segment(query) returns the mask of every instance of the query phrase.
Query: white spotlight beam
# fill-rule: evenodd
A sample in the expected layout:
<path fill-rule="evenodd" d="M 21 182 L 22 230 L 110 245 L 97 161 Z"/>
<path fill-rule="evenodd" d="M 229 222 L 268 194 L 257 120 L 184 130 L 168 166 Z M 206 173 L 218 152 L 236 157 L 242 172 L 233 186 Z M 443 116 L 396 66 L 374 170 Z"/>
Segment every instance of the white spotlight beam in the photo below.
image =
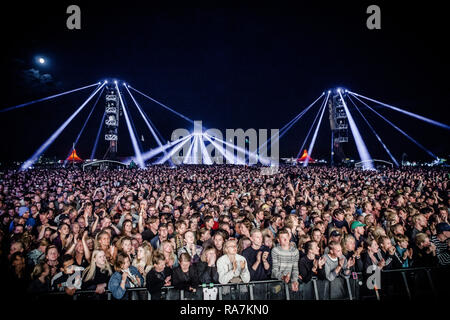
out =
<path fill-rule="evenodd" d="M 179 151 L 188 140 L 186 139 L 185 141 L 181 141 L 168 153 L 158 161 L 157 160 L 156 164 L 161 164 L 169 160 L 175 153 Z M 193 135 L 190 135 L 186 137 L 190 137 L 189 138 Z"/>
<path fill-rule="evenodd" d="M 121 93 L 118 86 L 117 81 L 115 81 L 116 90 L 117 90 L 120 102 L 123 109 L 125 118 L 129 133 L 132 143 L 135 154 L 136 160 L 140 168 L 145 168 L 145 164 L 140 151 L 139 148 L 135 134 L 131 124 L 127 110 L 123 102 L 122 98 Z"/>
<path fill-rule="evenodd" d="M 420 120 L 431 124 L 437 126 L 450 130 L 450 126 L 434 120 L 428 118 L 408 111 L 402 109 L 376 100 L 359 94 L 354 92 L 348 91 L 350 93 L 355 96 L 357 96 L 376 103 L 380 105 L 391 109 L 402 113 Z"/>
<path fill-rule="evenodd" d="M 309 146 L 308 151 L 309 149 L 309 153 L 310 157 L 312 155 L 315 143 L 318 133 L 323 116 L 330 93 L 328 93 L 325 101 L 323 105 L 322 111 L 315 130 L 314 134 Z M 309 160 L 308 156 L 303 164 L 303 165 L 305 168 L 308 164 Z"/>
<path fill-rule="evenodd" d="M 49 146 L 51 145 L 67 126 L 81 111 L 97 93 L 105 84 L 104 82 L 103 84 L 96 88 L 95 90 L 88 98 L 69 118 L 49 137 L 41 146 L 29 159 L 25 161 L 21 167 L 21 170 L 25 170 L 32 166 Z"/>
<path fill-rule="evenodd" d="M 374 169 L 373 162 L 371 157 L 363 140 L 361 136 L 354 120 L 347 106 L 345 101 L 342 96 L 341 91 L 342 90 L 338 90 L 339 95 L 342 101 L 347 117 L 357 148 L 360 158 L 364 163 L 363 169 Z"/>

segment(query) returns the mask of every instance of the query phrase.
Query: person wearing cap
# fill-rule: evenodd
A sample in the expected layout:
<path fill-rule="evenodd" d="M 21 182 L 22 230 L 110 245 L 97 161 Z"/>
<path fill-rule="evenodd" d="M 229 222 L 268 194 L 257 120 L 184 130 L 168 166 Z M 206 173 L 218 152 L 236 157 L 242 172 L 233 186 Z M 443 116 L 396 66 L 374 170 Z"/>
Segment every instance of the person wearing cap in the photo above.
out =
<path fill-rule="evenodd" d="M 448 266 L 450 263 L 449 239 L 450 237 L 450 224 L 443 222 L 436 224 L 436 235 L 432 235 L 431 241 L 436 247 L 436 254 L 439 261 L 439 265 L 444 266 Z"/>
<path fill-rule="evenodd" d="M 332 230 L 329 236 L 328 243 L 331 243 L 333 241 L 339 243 L 340 243 L 342 238 L 340 237 L 342 236 L 340 232 L 337 230 Z M 328 254 L 329 252 L 329 248 L 327 245 L 324 250 L 324 254 Z"/>
<path fill-rule="evenodd" d="M 351 225 L 351 231 L 353 236 L 354 236 L 356 244 L 356 248 L 357 248 L 364 245 L 365 240 L 364 233 L 365 235 L 365 230 L 364 228 L 366 225 L 357 220 L 355 221 L 353 221 Z"/>

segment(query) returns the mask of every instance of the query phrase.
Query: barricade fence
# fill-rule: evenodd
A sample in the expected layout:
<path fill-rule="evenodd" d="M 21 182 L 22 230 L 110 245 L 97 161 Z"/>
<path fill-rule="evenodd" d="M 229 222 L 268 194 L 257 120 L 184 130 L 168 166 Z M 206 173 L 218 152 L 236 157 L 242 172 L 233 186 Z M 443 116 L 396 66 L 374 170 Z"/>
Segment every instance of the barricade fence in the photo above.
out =
<path fill-rule="evenodd" d="M 299 291 L 293 292 L 290 282 L 287 284 L 280 280 L 257 281 L 246 283 L 220 284 L 202 284 L 193 292 L 177 289 L 172 286 L 162 287 L 162 296 L 164 300 L 374 300 L 414 299 L 427 297 L 432 298 L 446 295 L 449 287 L 449 268 L 433 268 L 408 268 L 395 270 L 381 271 L 378 285 L 370 290 L 367 284 L 371 275 L 365 275 L 359 272 L 353 272 L 349 278 L 339 277 L 332 281 L 313 277 L 308 283 L 299 282 Z M 104 294 L 99 295 L 93 291 L 77 290 L 72 298 L 63 292 L 53 292 L 35 297 L 37 299 L 49 299 L 63 295 L 66 299 L 81 300 L 115 300 L 107 289 Z M 131 300 L 152 300 L 151 295 L 145 287 L 127 289 L 125 298 Z"/>

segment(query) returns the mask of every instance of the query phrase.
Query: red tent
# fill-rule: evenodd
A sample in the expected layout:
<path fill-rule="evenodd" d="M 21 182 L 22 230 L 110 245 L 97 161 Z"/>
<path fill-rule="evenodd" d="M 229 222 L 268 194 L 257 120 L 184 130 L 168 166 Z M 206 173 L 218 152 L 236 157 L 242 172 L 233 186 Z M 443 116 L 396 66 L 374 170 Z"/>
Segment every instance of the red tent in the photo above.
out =
<path fill-rule="evenodd" d="M 84 161 L 76 154 L 76 150 L 74 148 L 72 152 L 70 155 L 66 160 L 68 161 L 79 162 Z"/>
<path fill-rule="evenodd" d="M 296 160 L 299 162 L 303 162 L 307 160 L 308 158 L 308 163 L 314 163 L 315 161 L 315 160 L 311 158 L 308 154 L 306 148 L 303 152 L 302 156 L 298 159 Z"/>

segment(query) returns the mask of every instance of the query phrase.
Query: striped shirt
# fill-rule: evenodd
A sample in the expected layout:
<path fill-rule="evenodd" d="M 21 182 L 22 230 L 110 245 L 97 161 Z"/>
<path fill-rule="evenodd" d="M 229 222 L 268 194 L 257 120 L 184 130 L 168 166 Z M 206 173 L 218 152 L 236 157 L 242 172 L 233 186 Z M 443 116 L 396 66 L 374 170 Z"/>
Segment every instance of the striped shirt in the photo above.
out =
<path fill-rule="evenodd" d="M 276 246 L 271 251 L 273 267 L 272 265 L 272 278 L 275 278 L 281 280 L 282 276 L 286 275 L 290 272 L 290 278 L 291 282 L 298 281 L 298 276 L 299 272 L 298 269 L 299 253 L 298 249 L 294 246 L 290 246 L 289 250 L 285 250 L 280 247 L 282 246 Z"/>
<path fill-rule="evenodd" d="M 436 255 L 439 261 L 439 265 L 445 266 L 450 265 L 450 255 L 447 243 L 447 241 L 442 242 L 438 239 L 436 235 L 431 236 L 431 238 L 432 243 L 436 246 Z"/>

